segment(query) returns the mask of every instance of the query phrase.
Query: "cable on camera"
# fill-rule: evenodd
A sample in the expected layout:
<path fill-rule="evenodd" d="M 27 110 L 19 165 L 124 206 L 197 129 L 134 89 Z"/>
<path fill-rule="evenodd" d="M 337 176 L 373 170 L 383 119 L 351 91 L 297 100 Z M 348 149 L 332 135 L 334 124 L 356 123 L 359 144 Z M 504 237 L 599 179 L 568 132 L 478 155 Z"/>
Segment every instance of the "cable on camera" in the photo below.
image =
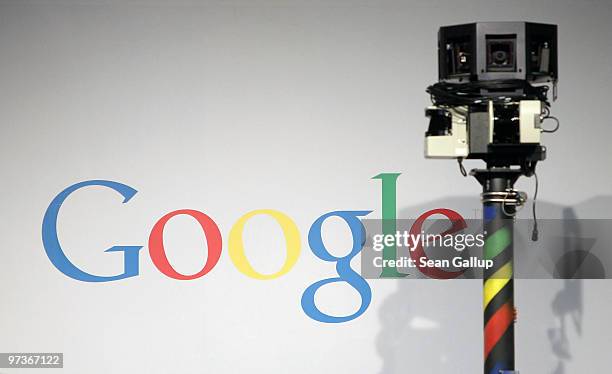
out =
<path fill-rule="evenodd" d="M 480 81 L 461 83 L 438 82 L 428 87 L 427 91 L 430 95 L 433 103 L 437 105 L 447 105 L 452 106 L 484 104 L 489 101 L 496 103 L 506 103 L 515 102 L 523 100 L 538 100 L 543 102 L 547 108 L 550 105 L 547 98 L 548 86 L 534 86 L 525 80 L 515 79 L 502 80 Z M 483 90 L 492 92 L 509 91 L 515 90 L 521 92 L 504 95 L 494 94 L 489 95 L 483 94 Z"/>
<path fill-rule="evenodd" d="M 457 159 L 459 166 L 460 173 L 465 177 L 469 176 L 468 175 L 466 170 L 463 164 L 463 159 L 462 157 L 458 157 Z"/>
<path fill-rule="evenodd" d="M 534 195 L 532 203 L 532 212 L 533 216 L 534 224 L 532 232 L 532 236 L 531 238 L 533 242 L 538 241 L 539 237 L 539 233 L 537 224 L 536 207 L 536 203 L 539 186 L 539 183 L 537 174 L 534 170 L 533 175 L 535 179 L 535 188 Z"/>

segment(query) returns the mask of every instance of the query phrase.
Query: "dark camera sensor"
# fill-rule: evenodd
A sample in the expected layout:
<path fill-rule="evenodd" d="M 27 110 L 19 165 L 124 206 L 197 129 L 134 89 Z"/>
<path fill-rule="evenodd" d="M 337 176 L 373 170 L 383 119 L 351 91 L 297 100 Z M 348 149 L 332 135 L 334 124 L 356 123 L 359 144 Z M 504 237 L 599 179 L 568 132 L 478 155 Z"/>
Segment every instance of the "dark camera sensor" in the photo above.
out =
<path fill-rule="evenodd" d="M 516 72 L 516 36 L 514 35 L 503 36 L 499 35 L 487 35 L 486 45 L 487 49 L 487 72 Z"/>
<path fill-rule="evenodd" d="M 447 71 L 450 76 L 464 76 L 469 75 L 472 69 L 472 58 L 471 47 L 469 38 L 463 37 L 456 37 L 452 38 L 449 38 L 448 42 L 445 47 L 446 61 L 447 66 L 446 67 Z"/>

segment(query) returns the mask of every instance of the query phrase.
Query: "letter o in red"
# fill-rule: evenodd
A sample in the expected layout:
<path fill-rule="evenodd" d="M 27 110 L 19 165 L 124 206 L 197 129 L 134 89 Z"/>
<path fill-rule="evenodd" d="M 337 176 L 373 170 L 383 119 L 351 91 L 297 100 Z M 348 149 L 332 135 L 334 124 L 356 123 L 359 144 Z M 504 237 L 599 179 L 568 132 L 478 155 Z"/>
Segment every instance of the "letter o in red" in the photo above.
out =
<path fill-rule="evenodd" d="M 220 259 L 222 248 L 222 238 L 218 227 L 214 221 L 208 216 L 200 211 L 184 209 L 171 212 L 165 215 L 154 225 L 149 238 L 149 254 L 154 264 L 160 272 L 171 278 L 179 280 L 192 280 L 202 277 L 213 269 Z M 171 265 L 167 257 L 163 243 L 163 231 L 166 224 L 169 220 L 178 215 L 187 215 L 193 217 L 201 226 L 204 232 L 206 238 L 208 249 L 208 255 L 206 263 L 201 271 L 192 275 L 186 275 L 178 273 Z"/>

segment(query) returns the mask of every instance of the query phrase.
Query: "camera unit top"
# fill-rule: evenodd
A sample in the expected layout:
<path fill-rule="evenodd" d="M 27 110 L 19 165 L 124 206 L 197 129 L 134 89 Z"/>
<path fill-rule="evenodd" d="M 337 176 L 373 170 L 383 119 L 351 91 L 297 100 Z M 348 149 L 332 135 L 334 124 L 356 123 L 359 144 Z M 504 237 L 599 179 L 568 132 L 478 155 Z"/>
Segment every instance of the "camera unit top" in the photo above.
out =
<path fill-rule="evenodd" d="M 556 83 L 558 76 L 557 51 L 557 25 L 525 22 L 478 22 L 466 24 L 441 27 L 438 36 L 439 62 L 439 78 L 440 82 L 460 83 L 495 80 L 524 80 L 530 83 Z"/>

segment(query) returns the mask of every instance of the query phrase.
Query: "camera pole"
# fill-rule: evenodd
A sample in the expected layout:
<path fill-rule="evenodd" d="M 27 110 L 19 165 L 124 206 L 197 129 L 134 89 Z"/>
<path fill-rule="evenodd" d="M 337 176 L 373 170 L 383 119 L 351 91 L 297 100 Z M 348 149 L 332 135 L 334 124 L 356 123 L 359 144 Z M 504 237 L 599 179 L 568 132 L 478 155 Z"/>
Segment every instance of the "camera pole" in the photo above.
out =
<path fill-rule="evenodd" d="M 525 203 L 527 195 L 514 189 L 514 185 L 520 176 L 535 177 L 535 200 L 538 184 L 535 165 L 546 158 L 546 148 L 540 144 L 541 134 L 555 132 L 559 127 L 559 120 L 550 114 L 548 90 L 552 87 L 554 101 L 557 95 L 558 70 L 557 25 L 527 22 L 477 22 L 441 27 L 438 33 L 438 82 L 426 87 L 432 103 L 424 113 L 430 120 L 425 136 L 425 158 L 456 159 L 462 175 L 468 176 L 462 161 L 466 159 L 486 161 L 486 169 L 475 169 L 470 173 L 482 184 L 483 226 L 485 241 L 483 259 L 492 261 L 493 266 L 483 272 L 484 374 L 515 374 L 514 325 L 516 318 L 514 303 L 513 221 L 518 207 Z M 556 127 L 549 129 L 542 127 L 543 120 L 555 120 Z M 538 234 L 533 204 L 534 224 L 532 240 L 537 240 Z"/>
<path fill-rule="evenodd" d="M 524 194 L 514 190 L 513 185 L 519 177 L 525 173 L 521 170 L 506 168 L 473 169 L 470 174 L 478 180 L 483 188 L 482 198 L 483 208 L 483 227 L 485 235 L 484 258 L 488 260 L 493 260 L 493 267 L 484 270 L 483 283 L 484 345 L 484 374 L 504 374 L 515 373 L 514 330 L 514 324 L 516 317 L 514 304 L 513 275 L 513 236 L 514 224 L 513 220 L 517 207 L 523 204 L 526 198 Z"/>

